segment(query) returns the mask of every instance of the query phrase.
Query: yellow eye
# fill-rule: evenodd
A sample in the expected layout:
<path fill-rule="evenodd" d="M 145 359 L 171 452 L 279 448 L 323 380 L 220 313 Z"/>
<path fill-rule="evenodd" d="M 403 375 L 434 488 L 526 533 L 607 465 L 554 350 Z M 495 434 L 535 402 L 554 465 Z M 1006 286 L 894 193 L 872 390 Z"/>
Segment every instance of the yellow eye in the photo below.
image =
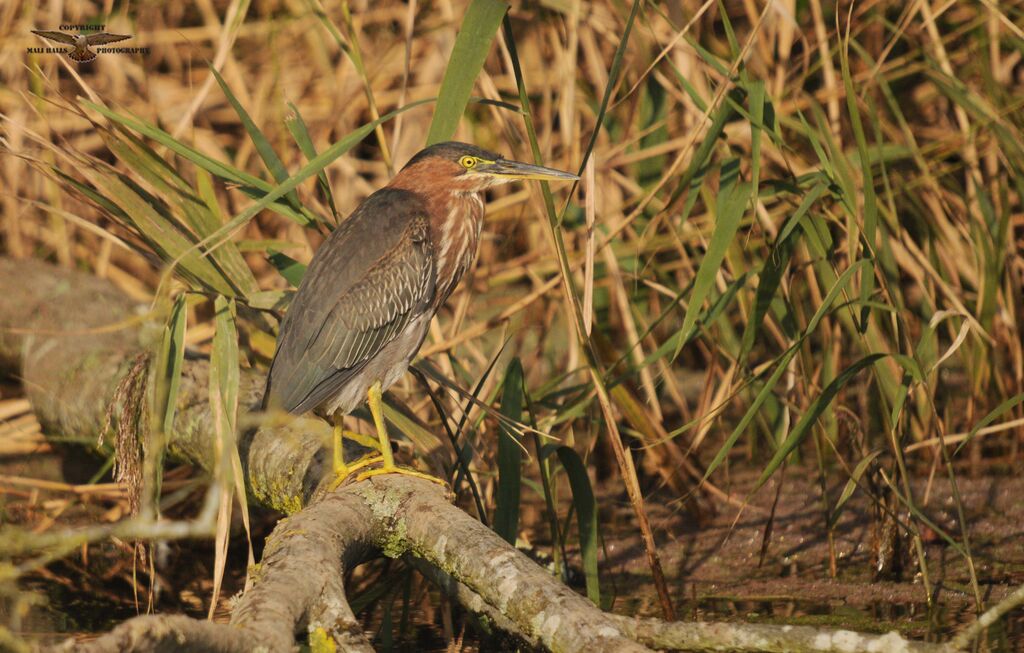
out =
<path fill-rule="evenodd" d="M 460 165 L 468 170 L 473 168 L 476 165 L 477 161 L 475 157 L 466 155 L 459 160 Z"/>

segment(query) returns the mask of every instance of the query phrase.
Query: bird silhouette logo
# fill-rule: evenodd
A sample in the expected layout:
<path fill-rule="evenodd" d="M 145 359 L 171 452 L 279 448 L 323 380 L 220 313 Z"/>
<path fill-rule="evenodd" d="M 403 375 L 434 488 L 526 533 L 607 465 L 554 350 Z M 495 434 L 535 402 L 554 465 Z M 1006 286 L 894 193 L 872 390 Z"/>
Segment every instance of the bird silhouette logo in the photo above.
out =
<path fill-rule="evenodd" d="M 101 32 L 85 34 L 81 33 L 75 34 L 59 31 L 30 30 L 35 34 L 52 41 L 72 46 L 66 53 L 69 58 L 79 63 L 85 63 L 94 60 L 97 56 L 96 52 L 92 50 L 90 46 L 100 46 L 131 38 L 131 35 L 124 35 Z"/>

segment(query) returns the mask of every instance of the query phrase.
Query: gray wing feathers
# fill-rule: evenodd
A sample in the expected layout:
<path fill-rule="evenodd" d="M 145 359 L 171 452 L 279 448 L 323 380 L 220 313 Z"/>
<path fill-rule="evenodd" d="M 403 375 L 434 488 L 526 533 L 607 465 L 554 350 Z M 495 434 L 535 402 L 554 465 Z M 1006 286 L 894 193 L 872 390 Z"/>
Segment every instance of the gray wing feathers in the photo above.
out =
<path fill-rule="evenodd" d="M 373 195 L 333 233 L 314 258 L 282 324 L 277 353 L 271 368 L 265 400 L 295 414 L 311 410 L 336 394 L 377 352 L 402 332 L 416 314 L 432 301 L 435 274 L 426 214 L 420 198 L 403 191 L 385 189 Z"/>
<path fill-rule="evenodd" d="M 370 267 L 365 276 L 340 296 L 317 338 L 310 343 L 310 348 L 320 353 L 318 362 L 327 360 L 333 368 L 345 368 L 358 364 L 377 351 L 394 337 L 406 326 L 414 310 L 423 304 L 433 280 L 432 259 L 424 238 L 417 238 L 417 232 L 425 229 L 425 218 L 413 221 L 397 243 Z"/>
<path fill-rule="evenodd" d="M 396 259 L 376 265 L 369 270 L 365 278 L 354 285 L 339 302 L 338 315 L 351 329 L 364 330 L 378 327 L 391 322 L 417 305 L 423 298 L 429 279 L 425 276 L 423 255 L 427 253 L 422 245 L 425 239 L 410 232 L 408 239 L 398 247 L 405 251 Z"/>

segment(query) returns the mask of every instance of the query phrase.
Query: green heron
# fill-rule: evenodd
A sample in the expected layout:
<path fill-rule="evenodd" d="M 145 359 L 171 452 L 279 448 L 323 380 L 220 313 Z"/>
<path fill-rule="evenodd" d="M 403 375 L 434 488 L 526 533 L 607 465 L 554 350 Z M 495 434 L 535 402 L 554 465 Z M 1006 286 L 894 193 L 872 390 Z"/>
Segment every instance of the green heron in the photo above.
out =
<path fill-rule="evenodd" d="M 386 187 L 373 193 L 329 236 L 315 254 L 283 320 L 263 399 L 264 407 L 299 414 L 312 410 L 334 421 L 334 468 L 339 480 L 368 465 L 380 462 L 380 467 L 362 473 L 358 478 L 391 472 L 424 476 L 395 466 L 382 412 L 382 393 L 403 375 L 424 341 L 431 319 L 445 302 L 475 258 L 484 214 L 483 192 L 490 187 L 516 180 L 577 180 L 576 175 L 536 165 L 505 160 L 498 155 L 466 143 L 448 142 L 430 146 L 416 154 Z M 366 399 L 377 431 L 375 440 L 342 429 L 341 419 L 361 404 Z M 371 444 L 381 453 L 350 465 L 343 459 L 342 438 Z"/>

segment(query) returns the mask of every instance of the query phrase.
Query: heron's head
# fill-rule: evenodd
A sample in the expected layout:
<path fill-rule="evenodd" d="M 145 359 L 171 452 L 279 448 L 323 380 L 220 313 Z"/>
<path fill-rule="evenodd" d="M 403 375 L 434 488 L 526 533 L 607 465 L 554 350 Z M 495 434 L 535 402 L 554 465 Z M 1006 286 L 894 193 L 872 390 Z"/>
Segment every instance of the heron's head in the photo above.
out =
<path fill-rule="evenodd" d="M 434 185 L 434 189 L 447 188 L 454 193 L 476 193 L 494 186 L 518 180 L 530 180 L 569 181 L 579 179 L 577 175 L 542 166 L 507 160 L 497 154 L 469 144 L 449 141 L 429 146 L 415 155 L 400 172 L 399 176 L 414 177 L 418 183 Z"/>

